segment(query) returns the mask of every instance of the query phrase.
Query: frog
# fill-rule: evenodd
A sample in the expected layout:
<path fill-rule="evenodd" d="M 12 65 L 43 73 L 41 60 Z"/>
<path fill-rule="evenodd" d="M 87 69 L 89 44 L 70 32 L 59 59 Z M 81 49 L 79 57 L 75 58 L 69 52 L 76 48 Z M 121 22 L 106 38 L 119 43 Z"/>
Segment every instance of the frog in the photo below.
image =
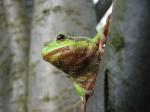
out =
<path fill-rule="evenodd" d="M 80 97 L 83 103 L 82 107 L 84 112 L 86 112 L 86 107 L 89 97 L 93 95 L 93 90 L 96 80 L 97 74 L 98 76 L 99 67 L 104 51 L 105 46 L 107 38 L 110 20 L 110 14 L 107 19 L 106 23 L 102 31 L 92 38 L 88 38 L 79 36 L 71 35 L 65 33 L 61 33 L 56 35 L 55 40 L 49 42 L 45 44 L 41 51 L 42 56 L 44 60 L 53 65 L 67 74 L 67 76 L 71 81 L 77 93 Z"/>

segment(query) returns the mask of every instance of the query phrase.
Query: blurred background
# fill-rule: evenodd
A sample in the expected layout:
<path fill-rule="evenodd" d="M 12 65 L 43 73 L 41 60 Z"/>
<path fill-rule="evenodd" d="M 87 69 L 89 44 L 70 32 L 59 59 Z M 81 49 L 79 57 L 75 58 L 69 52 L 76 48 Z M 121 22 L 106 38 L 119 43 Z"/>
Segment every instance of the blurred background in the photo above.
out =
<path fill-rule="evenodd" d="M 71 83 L 65 76 L 65 74 L 48 63 L 42 60 L 41 53 L 41 49 L 44 44 L 45 43 L 55 38 L 55 35 L 61 32 L 73 34 L 80 36 L 92 37 L 96 34 L 96 30 L 100 31 L 105 22 L 107 15 L 111 12 L 112 8 L 112 0 L 50 0 L 0 0 L 0 112 L 80 112 L 80 105 L 81 103 L 79 98 L 76 94 Z M 109 11 L 106 13 L 107 9 Z"/>

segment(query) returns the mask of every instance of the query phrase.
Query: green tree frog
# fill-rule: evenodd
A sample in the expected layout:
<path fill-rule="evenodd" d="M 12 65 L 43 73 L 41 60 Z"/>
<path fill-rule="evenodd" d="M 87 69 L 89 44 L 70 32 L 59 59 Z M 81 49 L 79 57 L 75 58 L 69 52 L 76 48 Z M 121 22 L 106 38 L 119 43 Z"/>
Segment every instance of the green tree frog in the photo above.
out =
<path fill-rule="evenodd" d="M 86 106 L 88 98 L 93 94 L 93 89 L 96 79 L 97 73 L 98 75 L 100 61 L 103 54 L 104 48 L 106 42 L 106 38 L 108 33 L 108 29 L 110 17 L 108 17 L 106 24 L 102 33 L 98 33 L 95 37 L 90 39 L 88 38 L 81 37 L 68 35 L 66 34 L 60 34 L 56 35 L 56 40 L 53 41 L 46 44 L 42 49 L 42 56 L 44 60 L 52 64 L 64 72 L 68 74 L 69 79 L 72 81 L 75 88 L 80 97 L 83 102 L 83 108 L 84 112 L 86 111 Z"/>

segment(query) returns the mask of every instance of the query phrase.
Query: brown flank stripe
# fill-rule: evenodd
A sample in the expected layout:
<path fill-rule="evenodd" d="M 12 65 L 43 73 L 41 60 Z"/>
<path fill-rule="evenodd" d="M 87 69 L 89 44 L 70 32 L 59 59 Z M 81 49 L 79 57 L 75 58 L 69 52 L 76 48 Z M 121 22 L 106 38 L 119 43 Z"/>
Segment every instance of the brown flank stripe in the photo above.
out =
<path fill-rule="evenodd" d="M 59 48 L 57 49 L 51 52 L 50 52 L 43 57 L 44 60 L 48 60 L 49 57 L 61 51 L 69 50 L 69 46 L 65 46 L 67 47 Z"/>

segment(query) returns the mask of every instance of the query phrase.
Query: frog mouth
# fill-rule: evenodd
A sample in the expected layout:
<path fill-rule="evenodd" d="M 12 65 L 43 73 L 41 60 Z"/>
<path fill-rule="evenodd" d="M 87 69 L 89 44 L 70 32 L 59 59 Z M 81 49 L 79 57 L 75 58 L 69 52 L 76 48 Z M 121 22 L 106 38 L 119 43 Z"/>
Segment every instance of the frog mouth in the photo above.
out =
<path fill-rule="evenodd" d="M 50 57 L 57 53 L 61 52 L 65 52 L 65 51 L 69 50 L 69 46 L 64 46 L 66 47 L 59 48 L 52 51 L 47 54 L 43 57 L 44 60 L 48 60 L 49 58 Z"/>

